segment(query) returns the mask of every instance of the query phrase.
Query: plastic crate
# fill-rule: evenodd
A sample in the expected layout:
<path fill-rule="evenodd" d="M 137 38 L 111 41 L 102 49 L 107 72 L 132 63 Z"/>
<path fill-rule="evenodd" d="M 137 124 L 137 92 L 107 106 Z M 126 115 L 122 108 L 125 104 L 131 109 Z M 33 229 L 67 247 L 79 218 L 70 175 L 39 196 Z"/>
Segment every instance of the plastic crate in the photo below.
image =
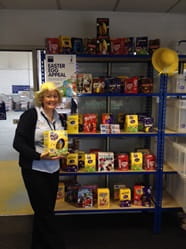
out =
<path fill-rule="evenodd" d="M 165 142 L 165 146 L 164 161 L 179 173 L 181 176 L 186 178 L 186 144 L 184 143 L 179 143 L 172 141 L 168 138 L 166 138 Z"/>
<path fill-rule="evenodd" d="M 178 147 L 177 149 L 176 143 L 169 140 L 169 138 L 166 138 L 165 142 L 164 153 L 164 161 L 174 169 L 177 171 L 178 171 L 179 152 Z"/>
<path fill-rule="evenodd" d="M 177 40 L 176 49 L 177 53 L 180 55 L 186 55 L 186 40 L 179 40 L 178 42 Z"/>
<path fill-rule="evenodd" d="M 177 144 L 178 152 L 179 153 L 178 158 L 178 173 L 182 175 L 182 176 L 186 178 L 186 145 L 184 144 Z"/>
<path fill-rule="evenodd" d="M 168 84 L 167 87 L 167 92 L 172 93 L 186 93 L 186 75 L 184 74 L 175 74 L 174 76 L 170 77 L 169 78 Z"/>
<path fill-rule="evenodd" d="M 181 99 L 169 98 L 171 99 L 167 99 L 166 110 L 166 128 L 177 132 L 186 132 L 186 99 Z"/>
<path fill-rule="evenodd" d="M 171 195 L 173 199 L 175 199 L 178 204 L 181 206 L 186 213 L 186 178 L 181 176 L 182 175 L 176 174 L 171 174 L 167 177 L 166 184 L 166 191 Z"/>

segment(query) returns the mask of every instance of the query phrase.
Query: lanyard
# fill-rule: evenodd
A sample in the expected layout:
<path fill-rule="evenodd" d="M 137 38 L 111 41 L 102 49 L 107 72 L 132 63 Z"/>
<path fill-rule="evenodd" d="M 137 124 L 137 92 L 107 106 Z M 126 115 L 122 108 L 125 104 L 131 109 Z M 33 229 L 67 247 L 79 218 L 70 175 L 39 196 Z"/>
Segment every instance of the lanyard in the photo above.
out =
<path fill-rule="evenodd" d="M 51 126 L 51 124 L 43 112 L 41 112 L 41 114 L 45 119 L 47 121 L 48 125 L 49 126 L 51 130 L 55 130 L 55 120 L 52 124 Z M 53 127 L 52 128 L 52 126 L 53 126 Z"/>

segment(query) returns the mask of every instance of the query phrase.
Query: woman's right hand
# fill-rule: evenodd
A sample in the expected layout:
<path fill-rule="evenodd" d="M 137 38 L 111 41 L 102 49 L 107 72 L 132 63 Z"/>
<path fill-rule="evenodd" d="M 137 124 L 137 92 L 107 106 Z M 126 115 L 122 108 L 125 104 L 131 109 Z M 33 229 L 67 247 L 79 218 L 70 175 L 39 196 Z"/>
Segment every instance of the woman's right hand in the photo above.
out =
<path fill-rule="evenodd" d="M 50 160 L 49 152 L 43 152 L 42 154 L 41 152 L 40 159 L 46 160 Z"/>

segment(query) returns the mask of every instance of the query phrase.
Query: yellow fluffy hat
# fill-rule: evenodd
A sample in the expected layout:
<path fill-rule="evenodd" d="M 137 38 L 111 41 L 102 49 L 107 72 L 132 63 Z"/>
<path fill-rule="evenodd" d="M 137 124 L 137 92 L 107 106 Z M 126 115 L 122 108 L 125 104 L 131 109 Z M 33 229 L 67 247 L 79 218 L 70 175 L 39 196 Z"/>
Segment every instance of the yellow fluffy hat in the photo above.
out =
<path fill-rule="evenodd" d="M 62 92 L 61 94 L 61 92 L 54 82 L 46 82 L 44 83 L 40 86 L 40 90 L 36 92 L 35 93 L 35 103 L 37 106 L 41 106 L 42 104 L 42 97 L 44 92 L 47 91 L 51 91 L 55 90 L 57 92 L 59 99 L 59 103 L 61 103 Z"/>
<path fill-rule="evenodd" d="M 173 50 L 168 48 L 160 48 L 156 50 L 155 50 L 152 56 L 152 63 L 155 69 L 161 74 L 167 74 L 171 75 L 172 74 L 176 71 L 177 71 L 178 67 L 178 63 L 179 59 L 177 54 L 176 51 Z"/>
<path fill-rule="evenodd" d="M 39 95 L 46 91 L 51 91 L 55 90 L 59 93 L 58 94 L 62 96 L 62 93 L 58 87 L 54 82 L 47 82 L 43 83 L 40 87 L 39 91 L 38 91 L 34 94 Z"/>
<path fill-rule="evenodd" d="M 53 82 L 47 82 L 43 83 L 40 87 L 40 88 L 39 92 L 48 91 L 46 90 L 50 91 L 58 89 L 57 88 L 56 84 Z"/>

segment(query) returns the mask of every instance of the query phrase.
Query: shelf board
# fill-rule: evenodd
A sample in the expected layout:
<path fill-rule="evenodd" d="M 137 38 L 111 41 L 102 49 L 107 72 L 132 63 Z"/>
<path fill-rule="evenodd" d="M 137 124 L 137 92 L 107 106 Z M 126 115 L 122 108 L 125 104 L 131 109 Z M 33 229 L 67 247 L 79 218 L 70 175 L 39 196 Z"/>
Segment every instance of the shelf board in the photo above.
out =
<path fill-rule="evenodd" d="M 87 172 L 82 170 L 78 170 L 80 171 L 74 172 L 60 171 L 60 175 L 64 176 L 81 175 L 118 175 L 135 174 L 155 174 L 158 172 L 155 170 L 137 170 L 119 171 L 120 170 L 108 171 L 101 172 L 97 171 L 93 172 Z M 163 173 L 172 173 L 174 174 L 178 172 L 168 164 L 164 164 L 163 167 Z"/>
<path fill-rule="evenodd" d="M 166 129 L 165 130 L 165 136 L 186 136 L 186 133 L 182 132 L 177 132 L 172 130 Z"/>
<path fill-rule="evenodd" d="M 119 205 L 119 201 L 111 201 L 110 204 L 110 208 L 98 208 L 95 204 L 95 206 L 89 208 L 85 208 L 77 207 L 74 205 L 70 203 L 64 202 L 66 201 L 57 200 L 56 203 L 55 212 L 62 213 L 88 213 L 92 212 L 96 213 L 105 212 L 117 212 L 132 211 L 139 210 L 137 211 L 143 210 L 141 211 L 150 210 L 154 210 L 155 207 L 154 206 L 150 207 L 136 206 L 132 205 L 131 207 L 120 207 Z"/>
<path fill-rule="evenodd" d="M 125 96 L 138 97 L 142 96 L 146 97 L 159 96 L 159 93 L 148 93 L 150 94 L 140 93 L 135 94 L 129 93 L 98 93 L 100 94 L 96 93 L 98 94 L 94 93 L 79 93 L 78 92 L 77 97 L 127 97 Z"/>
<path fill-rule="evenodd" d="M 113 201 L 111 200 L 109 208 L 98 208 L 97 205 L 93 206 L 94 207 L 85 208 L 77 207 L 74 205 L 65 201 L 59 200 L 56 201 L 55 212 L 58 213 L 78 213 L 92 213 L 90 212 L 97 213 L 105 212 L 106 213 L 111 212 L 115 212 L 142 211 L 149 211 L 149 210 L 153 211 L 155 210 L 155 206 L 153 204 L 151 207 L 137 206 L 133 205 L 130 207 L 120 207 L 119 205 L 119 201 Z M 172 198 L 170 194 L 166 193 L 163 193 L 162 208 L 165 209 L 177 209 L 181 208 L 181 207 L 178 202 L 177 202 Z"/>
<path fill-rule="evenodd" d="M 134 62 L 145 62 L 143 63 L 151 62 L 151 55 L 129 55 L 131 54 L 125 55 L 102 55 L 94 54 L 96 55 L 86 54 L 76 54 L 76 58 L 77 62 Z M 186 62 L 186 55 L 179 55 L 179 61 L 182 62 Z"/>
<path fill-rule="evenodd" d="M 169 193 L 165 192 L 164 194 L 163 192 L 162 207 L 163 208 L 181 208 L 181 207 L 177 201 L 173 199 L 173 198 Z"/>
<path fill-rule="evenodd" d="M 157 136 L 157 131 L 153 131 L 155 132 L 121 132 L 116 134 L 112 134 L 108 133 L 109 134 L 103 134 L 99 132 L 93 133 L 89 133 L 81 132 L 74 134 L 68 134 L 69 137 L 114 137 L 131 136 Z"/>
<path fill-rule="evenodd" d="M 163 166 L 163 173 L 177 173 L 177 171 L 170 166 L 171 165 L 165 164 Z"/>
<path fill-rule="evenodd" d="M 76 172 L 72 172 L 60 171 L 60 175 L 64 176 L 81 175 L 112 175 L 116 174 L 114 175 L 129 174 L 154 174 L 158 171 L 154 170 L 135 170 L 121 171 L 117 170 L 111 171 L 98 172 L 100 171 L 91 172 L 87 172 L 82 170 L 80 170 Z"/>
<path fill-rule="evenodd" d="M 180 97 L 182 96 L 186 96 L 186 93 L 166 93 L 166 96 L 177 97 L 181 96 Z"/>
<path fill-rule="evenodd" d="M 76 58 L 77 62 L 93 62 L 97 63 L 104 62 L 134 62 L 145 62 L 143 63 L 151 62 L 151 56 L 149 55 L 98 55 L 80 54 L 82 55 L 77 55 Z"/>

